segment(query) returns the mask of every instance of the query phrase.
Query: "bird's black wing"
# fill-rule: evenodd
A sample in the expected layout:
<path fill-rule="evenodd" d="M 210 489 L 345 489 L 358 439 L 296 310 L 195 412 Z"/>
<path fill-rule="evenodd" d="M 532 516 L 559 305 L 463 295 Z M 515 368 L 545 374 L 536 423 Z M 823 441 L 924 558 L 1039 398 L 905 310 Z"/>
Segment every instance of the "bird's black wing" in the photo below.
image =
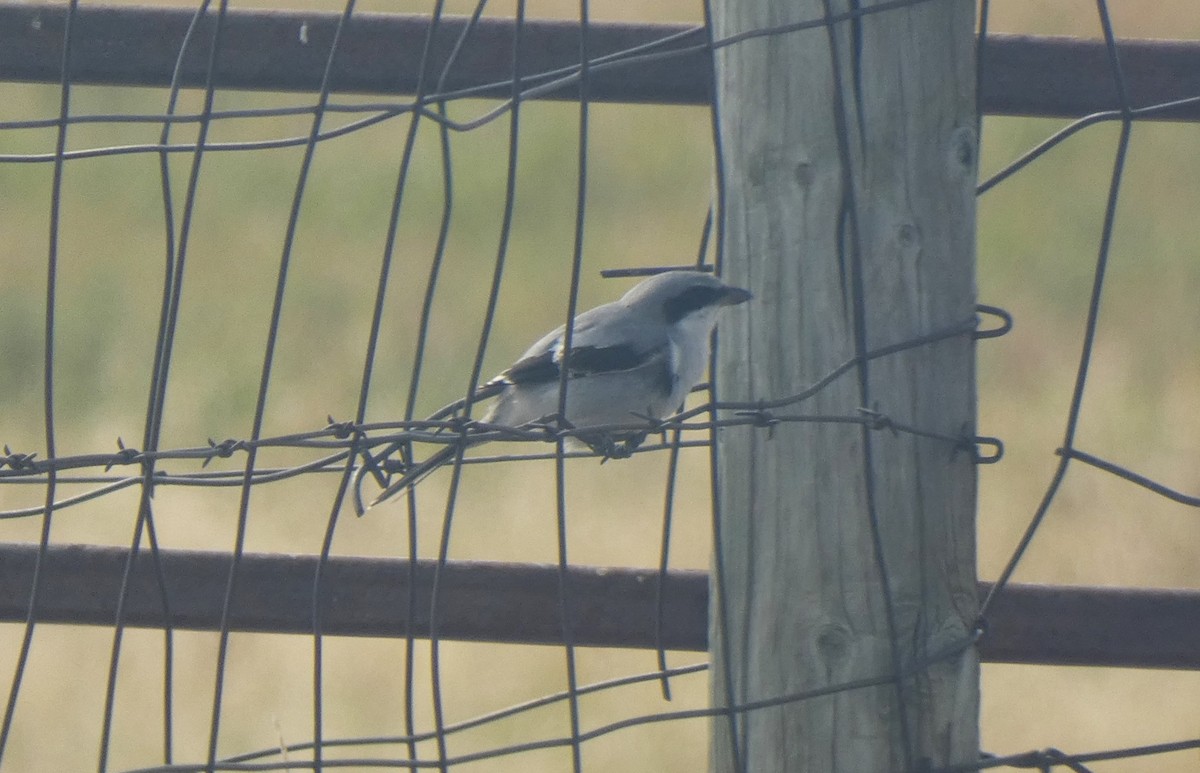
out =
<path fill-rule="evenodd" d="M 566 359 L 570 378 L 608 373 L 632 371 L 663 358 L 663 352 L 654 350 L 644 351 L 628 344 L 604 347 L 596 346 L 574 347 Z M 502 376 L 508 383 L 519 385 L 557 382 L 561 374 L 561 363 L 554 358 L 554 349 L 548 349 L 533 356 L 524 357 L 507 370 Z"/>
<path fill-rule="evenodd" d="M 569 378 L 627 372 L 641 370 L 669 391 L 673 387 L 670 365 L 671 356 L 665 342 L 646 335 L 644 328 L 626 319 L 625 308 L 618 303 L 608 303 L 580 314 L 573 323 L 572 348 L 566 357 L 559 357 L 564 328 L 559 327 L 531 346 L 519 360 L 492 382 L 533 386 L 559 382 L 563 360 L 568 368 Z"/>

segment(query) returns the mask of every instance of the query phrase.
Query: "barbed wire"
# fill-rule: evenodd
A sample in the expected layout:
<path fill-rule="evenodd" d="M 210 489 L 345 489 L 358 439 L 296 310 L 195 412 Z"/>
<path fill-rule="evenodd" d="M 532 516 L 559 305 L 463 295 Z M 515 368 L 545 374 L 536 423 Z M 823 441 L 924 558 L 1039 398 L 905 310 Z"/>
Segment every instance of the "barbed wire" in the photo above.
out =
<path fill-rule="evenodd" d="M 504 223 L 491 273 L 491 290 L 469 383 L 479 383 L 504 272 L 515 194 L 521 103 L 574 88 L 580 105 L 577 215 L 566 320 L 573 318 L 580 286 L 586 198 L 589 82 L 596 73 L 713 51 L 760 38 L 824 29 L 836 49 L 835 27 L 930 1 L 896 0 L 837 14 L 827 1 L 824 16 L 714 40 L 708 23 L 600 57 L 589 54 L 587 3 L 581 4 L 579 64 L 531 74 L 520 70 L 524 3 L 516 5 L 512 78 L 464 88 L 446 88 L 447 77 L 483 13 L 482 2 L 467 21 L 441 73 L 427 72 L 442 5 L 435 3 L 414 100 L 357 104 L 332 100 L 339 31 L 355 12 L 353 0 L 343 8 L 314 105 L 227 110 L 214 109 L 214 79 L 226 3 L 198 7 L 194 20 L 215 19 L 203 111 L 177 114 L 178 69 L 164 114 L 76 114 L 71 112 L 71 20 L 79 4 L 68 5 L 59 117 L 0 121 L 0 130 L 56 130 L 56 149 L 50 153 L 0 153 L 0 164 L 51 164 L 54 168 L 45 352 L 46 444 L 40 452 L 4 446 L 0 462 L 0 483 L 45 486 L 43 505 L 0 512 L 0 519 L 44 518 L 39 546 L 49 546 L 52 513 L 140 486 L 140 499 L 130 553 L 159 554 L 151 496 L 158 486 L 238 487 L 242 493 L 220 637 L 206 760 L 195 763 L 173 763 L 173 633 L 165 623 L 163 763 L 141 771 L 266 770 L 378 767 L 445 770 L 468 763 L 553 748 L 570 750 L 573 770 L 582 771 L 582 744 L 638 725 L 725 716 L 735 729 L 743 714 L 847 691 L 892 685 L 900 714 L 907 710 L 905 680 L 959 657 L 985 635 L 987 614 L 1006 587 L 1039 530 L 1072 461 L 1091 466 L 1184 505 L 1200 507 L 1199 499 L 1074 445 L 1099 315 L 1099 306 L 1132 124 L 1200 103 L 1200 96 L 1133 108 L 1105 0 L 1096 2 L 1120 107 L 1073 121 L 978 185 L 983 196 L 1086 128 L 1113 121 L 1121 125 L 1077 374 L 1056 472 L 1022 537 L 981 607 L 979 623 L 969 636 L 921 659 L 905 656 L 892 619 L 890 671 L 765 700 L 637 715 L 585 731 L 580 720 L 580 697 L 655 680 L 670 699 L 670 680 L 701 673 L 706 665 L 669 668 L 660 632 L 655 671 L 583 686 L 579 680 L 570 625 L 563 459 L 604 454 L 565 451 L 563 442 L 582 433 L 553 417 L 528 427 L 502 427 L 467 418 L 481 394 L 474 388 L 435 419 L 414 419 L 415 399 L 453 199 L 449 158 L 450 134 L 473 131 L 505 117 L 510 121 Z M 320 573 L 313 585 L 313 739 L 233 756 L 218 755 L 229 632 L 228 616 L 244 545 L 250 493 L 262 485 L 314 474 L 340 474 L 318 566 L 330 557 L 338 511 L 358 480 L 372 472 L 381 485 L 410 467 L 414 445 L 458 446 L 438 544 L 438 566 L 446 565 L 461 466 L 535 459 L 555 461 L 557 542 L 567 690 L 461 722 L 446 719 L 435 614 L 431 622 L 433 729 L 415 730 L 415 638 L 410 625 L 405 651 L 405 735 L 365 738 L 328 737 L 323 733 L 323 625 L 318 608 Z M 70 455 L 57 454 L 53 395 L 55 299 L 62 170 L 68 161 L 157 153 L 160 160 L 168 255 L 161 322 L 144 440 L 135 448 L 118 436 L 115 451 Z M 161 449 L 159 434 L 201 160 L 209 152 L 257 152 L 302 147 L 305 152 L 289 218 L 251 433 L 246 437 Z M 410 115 L 379 278 L 356 415 L 305 431 L 265 436 L 261 433 L 289 262 L 311 159 L 319 144 Z M 666 576 L 679 452 L 685 448 L 713 448 L 713 434 L 718 428 L 749 427 L 770 434 L 782 423 L 856 424 L 866 436 L 883 431 L 931 438 L 983 465 L 1001 459 L 1003 442 L 965 427 L 957 436 L 906 424 L 870 396 L 864 376 L 866 363 L 955 337 L 992 338 L 1011 329 L 1011 316 L 999 307 L 979 306 L 975 318 L 875 350 L 867 350 L 858 287 L 858 354 L 797 393 L 749 402 L 710 399 L 669 419 L 605 428 L 615 434 L 642 433 L 661 437 L 627 453 L 668 452 L 660 574 Z M 404 190 L 419 123 L 438 128 L 446 199 L 420 320 L 404 420 L 366 422 L 365 413 Z M 569 733 L 451 755 L 447 737 L 553 704 L 567 704 Z M 938 773 L 1010 767 L 1089 771 L 1086 764 L 1200 748 L 1200 740 L 1076 754 L 1049 749 L 983 759 Z M 286 117 L 311 118 L 308 134 L 250 141 L 208 141 L 213 123 Z M 161 125 L 160 142 L 68 149 L 68 128 L 96 124 Z M 795 408 L 847 374 L 859 379 L 865 404 L 845 415 L 799 414 Z M 11 737 L 18 695 L 30 651 L 39 584 L 35 568 L 26 624 L 0 733 L 0 764 Z M 119 607 L 114 626 L 99 767 L 108 770 L 124 614 Z M 463 449 L 478 442 L 553 444 L 553 452 L 463 457 Z M 181 153 L 193 157 L 178 225 L 167 158 Z M 291 466 L 259 467 L 257 452 L 281 448 L 313 452 L 317 457 Z M 713 220 L 722 221 L 721 184 L 715 213 L 709 210 L 697 256 L 700 266 L 712 252 L 720 269 L 721 239 L 708 243 Z M 406 746 L 406 757 L 325 758 L 326 751 L 368 749 L 379 745 Z M 470 119 L 450 119 L 449 102 L 508 94 Z M 410 561 L 417 562 L 417 506 L 413 497 L 407 503 Z M 981 5 L 981 70 L 986 64 L 987 0 Z M 93 486 L 84 493 L 58 499 L 56 489 L 65 484 Z M 192 142 L 171 141 L 170 132 L 187 126 L 199 131 Z M 197 472 L 163 471 L 164 462 L 200 463 Z M 243 463 L 240 470 L 208 470 L 206 466 L 229 458 Z M 903 721 L 909 769 L 915 769 L 908 723 Z M 164 620 L 169 619 L 169 596 L 159 568 Z M 887 567 L 877 542 L 876 565 L 887 588 Z M 980 330 L 980 314 L 999 319 L 998 326 Z M 433 741 L 437 755 L 420 755 L 418 745 Z M 360 115 L 330 128 L 329 116 Z M 746 770 L 744 754 L 734 746 L 735 767 Z M 865 459 L 868 495 L 873 465 Z M 431 608 L 437 610 L 437 576 Z M 309 761 L 288 757 L 310 752 Z M 660 583 L 659 622 L 664 618 Z"/>
<path fill-rule="evenodd" d="M 341 463 L 357 454 L 365 454 L 369 465 L 358 470 L 376 469 L 388 473 L 404 473 L 411 464 L 370 457 L 369 450 L 384 445 L 386 453 L 413 443 L 466 446 L 481 442 L 553 442 L 605 433 L 617 436 L 677 433 L 708 433 L 715 429 L 741 426 L 761 428 L 771 434 L 775 426 L 788 423 L 843 423 L 942 440 L 954 448 L 968 450 L 979 464 L 1000 461 L 1004 446 L 998 438 L 970 435 L 950 436 L 897 422 L 878 409 L 860 408 L 857 414 L 840 416 L 788 414 L 778 412 L 812 398 L 858 364 L 861 358 L 851 358 L 804 390 L 786 397 L 749 402 L 709 402 L 680 413 L 673 418 L 578 429 L 552 416 L 527 427 L 508 427 L 457 416 L 469 401 L 456 401 L 423 420 L 375 422 L 338 421 L 329 416 L 324 428 L 256 439 L 208 440 L 204 446 L 144 451 L 128 446 L 118 437 L 116 452 L 58 456 L 52 459 L 39 459 L 36 453 L 17 452 L 5 445 L 0 460 L 0 479 L 44 484 L 48 474 L 100 467 L 106 474 L 114 468 L 168 461 L 199 461 L 203 470 L 192 473 L 169 473 L 156 469 L 149 479 L 153 485 L 241 486 L 245 475 L 234 471 L 203 471 L 211 462 L 266 448 L 341 450 L 299 466 L 252 470 L 252 483 L 267 483 L 315 472 L 336 472 Z M 979 319 L 872 351 L 864 358 L 869 361 L 965 334 L 981 339 L 1001 336 L 1011 329 L 1011 318 L 1001 308 L 979 305 L 979 313 L 998 317 L 1001 326 L 988 330 L 976 330 Z M 54 509 L 80 504 L 142 482 L 142 477 L 81 477 L 57 479 L 61 482 L 102 484 L 101 488 L 54 503 Z M 461 465 L 556 458 L 558 452 L 538 454 L 502 454 L 460 460 Z M 630 447 L 620 455 L 659 451 L 672 447 L 709 447 L 712 440 L 676 441 Z M 34 516 L 45 513 L 45 507 L 0 511 L 0 519 Z M 597 457 L 610 458 L 599 451 L 562 451 L 564 458 Z M 718 411 L 734 414 L 721 419 L 695 420 L 697 416 Z M 991 449 L 986 453 L 976 450 L 981 445 Z M 696 391 L 704 392 L 709 385 L 701 385 Z"/>

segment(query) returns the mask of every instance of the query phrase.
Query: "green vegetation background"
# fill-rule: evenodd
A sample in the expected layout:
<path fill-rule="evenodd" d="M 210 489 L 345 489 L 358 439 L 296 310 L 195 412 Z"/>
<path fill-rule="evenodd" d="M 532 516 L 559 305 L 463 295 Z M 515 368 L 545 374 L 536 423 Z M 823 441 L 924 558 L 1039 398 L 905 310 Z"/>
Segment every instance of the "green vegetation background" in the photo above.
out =
<path fill-rule="evenodd" d="M 1050 478 L 1073 380 L 1118 128 L 1102 124 L 1078 135 L 980 200 L 978 272 L 980 300 L 1010 308 L 1018 323 L 1011 336 L 979 346 L 979 427 L 1008 444 L 1004 463 L 982 469 L 979 526 L 980 574 L 993 578 L 1011 551 Z M 1200 492 L 1200 184 L 1200 125 L 1146 123 L 1134 128 L 1079 445 L 1189 492 Z M 65 167 L 59 250 L 55 416 L 59 455 L 96 452 L 139 441 L 158 312 L 164 232 L 157 156 L 141 154 L 69 162 Z M 199 184 L 162 446 L 189 446 L 248 434 L 282 240 L 301 155 L 298 150 L 206 154 Z M 300 431 L 353 415 L 371 306 L 406 121 L 398 119 L 321 144 L 303 199 L 264 435 Z M 590 114 L 584 307 L 612 298 L 626 285 L 595 279 L 599 268 L 693 260 L 712 185 L 708 111 L 699 108 L 593 105 Z M 1051 746 L 1076 751 L 1195 737 L 1200 721 L 1200 676 L 1193 673 L 990 665 L 984 668 L 983 736 L 986 749 L 1001 753 Z M 1098 472 L 1075 468 L 1015 579 L 1028 582 L 1200 588 L 1198 514 Z M 541 332 L 561 322 L 575 217 L 578 108 L 567 104 L 526 103 L 521 109 L 519 191 L 507 273 L 485 372 L 497 372 Z M 43 452 L 42 353 L 51 164 L 0 164 L 0 441 L 17 450 Z M 463 391 L 476 338 L 503 205 L 508 121 L 454 137 L 454 218 L 418 414 Z M 4 769 L 69 770 L 94 767 L 112 634 L 107 628 L 38 627 Z M 234 753 L 303 740 L 311 735 L 311 638 L 235 634 L 227 671 L 220 751 Z M 641 455 L 637 463 L 571 464 L 570 557 L 583 564 L 650 566 L 658 560 L 663 459 Z M 402 417 L 420 292 L 434 244 L 443 195 L 435 127 L 422 127 L 405 203 L 369 412 L 375 421 Z M 547 466 L 470 469 L 453 529 L 452 558 L 556 561 L 552 477 Z M 402 643 L 329 638 L 325 645 L 325 735 L 331 737 L 402 733 Z M 564 667 L 560 649 L 446 643 L 440 673 L 448 720 L 454 721 L 563 689 Z M 112 767 L 152 764 L 161 753 L 161 633 L 128 631 L 122 649 Z M 335 477 L 312 476 L 258 489 L 251 501 L 248 550 L 318 552 Z M 586 769 L 702 770 L 708 744 L 703 720 L 628 729 L 584 744 Z M 156 521 L 163 546 L 227 550 L 232 547 L 238 491 L 159 489 Z M 207 747 L 216 636 L 179 632 L 175 638 L 176 759 L 197 760 Z M 1098 36 L 1094 3 L 993 2 L 994 31 Z M 132 490 L 56 515 L 52 540 L 126 545 L 137 495 Z M 705 704 L 702 676 L 676 683 L 676 702 L 666 705 L 654 685 L 590 697 L 581 702 L 585 729 L 629 716 Z M 1197 37 L 1200 11 L 1193 3 L 1116 1 L 1111 9 L 1121 37 Z M 407 552 L 404 519 L 386 509 L 366 519 L 343 518 L 334 543 L 338 554 L 399 555 Z M 568 720 L 559 706 L 453 737 L 453 754 L 563 734 Z M 990 117 L 984 122 L 982 178 L 1066 123 L 1061 121 Z M 674 566 L 704 568 L 708 561 L 708 508 L 704 494 L 682 497 L 672 552 Z M 74 87 L 72 113 L 161 113 L 164 90 Z M 0 83 L 0 121 L 57 116 L 57 86 Z M 584 683 L 654 668 L 652 652 L 580 650 L 580 676 Z M 595 4 L 593 19 L 697 21 L 698 4 L 613 2 Z M 70 148 L 157 142 L 156 126 L 115 124 L 71 127 Z M 218 122 L 212 141 L 304 135 L 308 118 Z M 553 750 L 462 766 L 475 771 L 566 770 L 567 754 Z M 52 129 L 0 133 L 0 153 L 52 152 Z M 420 551 L 435 551 L 444 479 L 427 482 Z M 1107 771 L 1194 771 L 1200 755 L 1189 753 L 1095 768 Z M 306 96 L 221 92 L 217 109 L 304 104 Z M 0 624 L 0 684 L 7 684 L 24 627 Z M 418 658 L 417 727 L 430 727 L 427 647 Z M 0 510 L 41 503 L 39 487 L 3 486 Z M 39 520 L 0 522 L 0 541 L 35 541 Z M 181 208 L 190 155 L 172 159 L 175 201 Z M 573 3 L 530 3 L 530 16 L 571 16 Z M 705 458 L 687 458 L 684 477 L 704 493 Z M 425 5 L 375 3 L 361 9 L 426 11 Z M 487 103 L 455 105 L 455 117 L 476 116 Z M 259 457 L 264 465 L 296 460 L 281 451 Z M 179 111 L 198 110 L 200 94 L 187 93 Z M 681 652 L 676 665 L 702 660 Z M 290 5 L 334 9 L 335 2 Z"/>

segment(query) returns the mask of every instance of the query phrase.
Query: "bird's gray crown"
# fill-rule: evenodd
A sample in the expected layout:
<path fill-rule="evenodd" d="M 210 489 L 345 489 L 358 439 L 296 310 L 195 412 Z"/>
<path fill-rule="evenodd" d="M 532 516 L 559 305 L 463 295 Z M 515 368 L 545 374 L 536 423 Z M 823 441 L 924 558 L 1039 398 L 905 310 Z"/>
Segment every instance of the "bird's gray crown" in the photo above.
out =
<path fill-rule="evenodd" d="M 651 306 L 658 307 L 668 323 L 673 323 L 690 313 L 704 308 L 741 303 L 752 297 L 748 291 L 728 285 L 713 275 L 696 271 L 678 270 L 655 275 L 633 287 L 620 301 L 627 306 Z"/>

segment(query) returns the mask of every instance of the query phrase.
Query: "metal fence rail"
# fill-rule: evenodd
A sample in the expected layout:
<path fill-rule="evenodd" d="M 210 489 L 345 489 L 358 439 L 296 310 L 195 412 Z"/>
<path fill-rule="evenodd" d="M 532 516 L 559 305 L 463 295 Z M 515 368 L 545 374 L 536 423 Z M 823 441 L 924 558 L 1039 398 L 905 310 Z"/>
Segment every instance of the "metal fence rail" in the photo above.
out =
<path fill-rule="evenodd" d="M 216 21 L 211 13 L 199 23 L 182 58 L 179 54 L 195 13 L 185 8 L 83 6 L 75 12 L 70 74 L 73 83 L 121 86 L 169 86 L 177 67 L 182 87 L 203 88 L 209 76 L 207 59 Z M 986 37 L 979 100 L 984 114 L 1075 117 L 1122 108 L 1122 102 L 1108 69 L 1109 52 L 1103 40 L 990 34 Z M 703 28 L 691 25 L 591 22 L 588 29 L 590 101 L 706 104 L 710 101 L 711 63 Z M 231 9 L 224 13 L 221 46 L 211 84 L 217 88 L 312 92 L 320 89 L 339 16 L 335 13 Z M 430 17 L 414 15 L 357 13 L 343 28 L 329 83 L 334 93 L 413 94 L 416 89 Z M 446 97 L 509 97 L 511 90 L 514 20 L 483 17 L 472 23 L 468 46 L 456 51 L 454 45 L 468 24 L 467 17 L 440 17 L 427 66 L 438 73 L 454 58 L 442 94 L 426 94 L 427 104 Z M 1137 108 L 1185 100 L 1186 105 L 1157 111 L 1156 117 L 1200 121 L 1200 41 L 1122 40 L 1116 45 L 1123 65 L 1130 107 Z M 66 8 L 59 4 L 0 4 L 0 79 L 58 83 L 61 75 Z M 576 22 L 532 19 L 522 22 L 522 68 L 538 98 L 577 100 L 579 26 Z"/>
<path fill-rule="evenodd" d="M 316 556 L 250 553 L 241 556 L 240 569 L 247 591 L 233 597 L 227 623 L 230 631 L 392 637 L 429 637 L 431 588 L 438 574 L 437 634 L 441 639 L 551 645 L 564 643 L 558 566 L 464 561 L 443 562 L 330 556 L 321 567 L 320 599 L 314 616 L 314 580 L 321 560 Z M 983 661 L 1033 664 L 1200 669 L 1200 591 L 1011 584 L 989 615 L 979 646 Z M 663 576 L 650 569 L 574 566 L 568 570 L 570 630 L 575 645 L 692 651 L 707 651 L 709 578 L 707 572 L 672 570 Z M 124 609 L 125 620 L 133 627 L 220 631 L 230 556 L 220 552 L 161 550 L 156 555 L 141 551 L 134 559 Z M 116 616 L 129 554 L 124 548 L 52 544 L 45 553 L 35 622 L 111 625 Z M 25 622 L 37 551 L 35 545 L 0 545 L 0 622 Z M 170 602 L 165 610 L 154 563 L 160 562 Z M 985 599 L 993 584 L 982 582 L 979 596 Z"/>

